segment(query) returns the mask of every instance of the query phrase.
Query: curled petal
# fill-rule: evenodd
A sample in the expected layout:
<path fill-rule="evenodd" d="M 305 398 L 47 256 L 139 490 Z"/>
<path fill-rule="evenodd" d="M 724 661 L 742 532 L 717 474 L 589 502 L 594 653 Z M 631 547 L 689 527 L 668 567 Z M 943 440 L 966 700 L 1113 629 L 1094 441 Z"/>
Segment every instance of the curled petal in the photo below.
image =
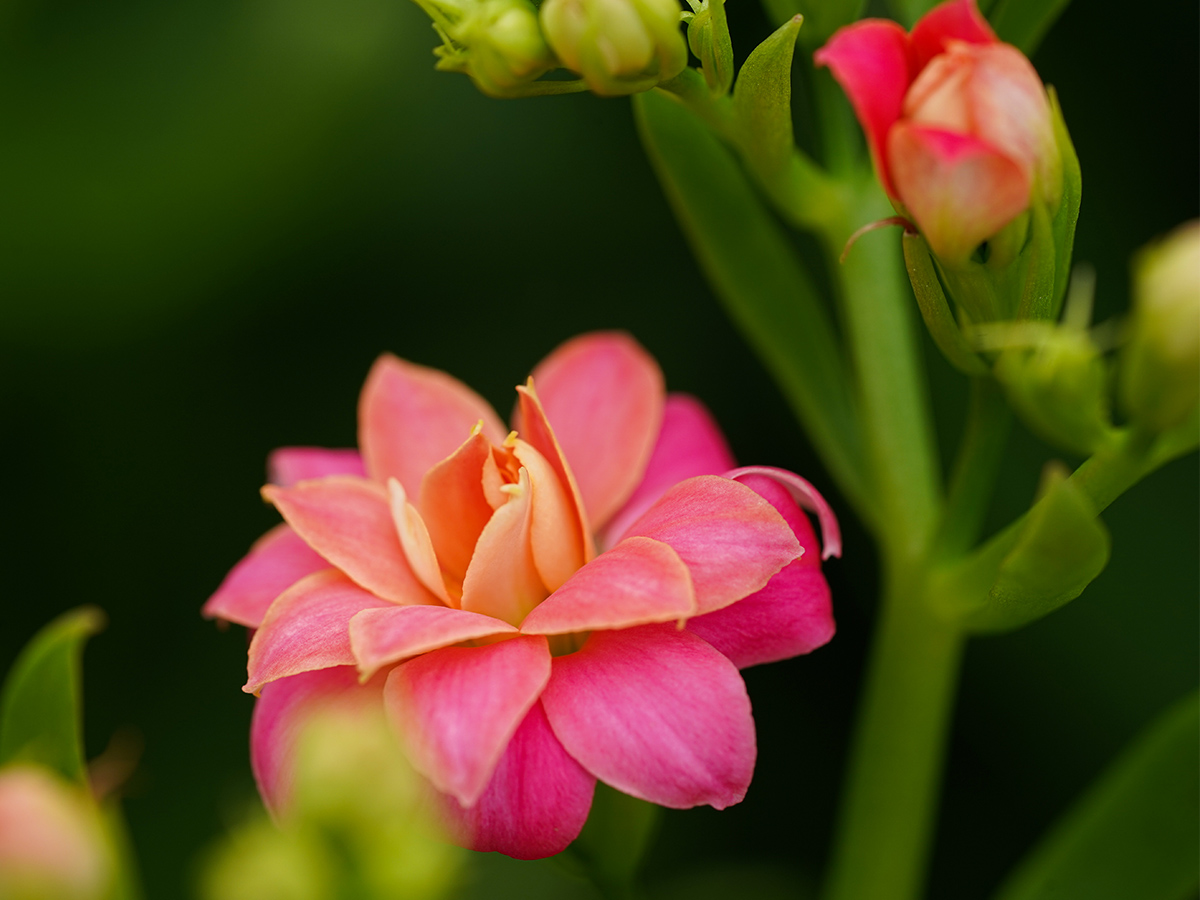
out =
<path fill-rule="evenodd" d="M 866 19 L 839 29 L 824 46 L 814 54 L 814 64 L 828 67 L 849 98 L 867 138 L 880 180 L 889 195 L 897 196 L 886 150 L 888 133 L 901 116 L 905 95 L 915 73 L 912 67 L 908 37 L 903 28 L 894 22 L 877 19 Z"/>
<path fill-rule="evenodd" d="M 271 606 L 252 639 L 248 657 L 248 681 L 242 690 L 257 694 L 264 684 L 300 672 L 355 663 L 348 631 L 351 618 L 363 609 L 390 606 L 387 602 L 360 588 L 336 570 L 327 570 L 306 577 L 282 594 Z"/>
<path fill-rule="evenodd" d="M 541 580 L 549 591 L 555 591 L 585 563 L 585 542 L 576 508 L 566 488 L 545 457 L 525 441 L 514 440 L 512 450 L 517 462 L 528 470 L 531 489 L 531 547 L 535 564 Z"/>
<path fill-rule="evenodd" d="M 664 400 L 664 378 L 655 360 L 629 334 L 600 332 L 580 336 L 561 345 L 535 368 L 532 377 L 546 415 L 578 483 L 588 518 L 597 531 L 623 505 L 640 481 L 661 426 Z M 527 425 L 521 408 L 519 430 Z"/>
<path fill-rule="evenodd" d="M 664 409 L 662 426 L 642 480 L 621 510 L 615 514 L 606 527 L 602 545 L 611 546 L 620 540 L 629 525 L 639 517 L 673 485 L 688 478 L 700 475 L 720 475 L 735 467 L 736 462 L 719 427 L 705 406 L 690 394 L 668 394 Z"/>
<path fill-rule="evenodd" d="M 967 135 L 900 122 L 892 130 L 887 144 L 896 190 L 935 254 L 952 265 L 965 262 L 979 245 L 1009 223 L 1029 205 L 1031 178 L 1018 164 L 985 142 Z"/>
<path fill-rule="evenodd" d="M 474 806 L 465 809 L 450 797 L 444 805 L 450 832 L 465 846 L 478 851 L 497 851 L 519 859 L 536 859 L 558 854 L 577 837 L 588 817 L 596 779 L 568 755 L 552 731 L 541 704 L 535 703 L 508 744 L 487 787 Z"/>
<path fill-rule="evenodd" d="M 385 608 L 365 609 L 350 620 L 349 629 L 350 645 L 363 678 L 367 678 L 383 667 L 420 654 L 466 641 L 518 632 L 515 627 L 492 617 L 461 610 L 435 606 L 389 606 Z"/>
<path fill-rule="evenodd" d="M 387 600 L 403 604 L 438 603 L 437 599 L 419 581 L 409 565 L 397 534 L 386 490 L 373 482 L 348 476 L 335 476 L 303 483 L 291 488 L 263 487 L 263 496 L 275 505 L 299 535 L 322 556 L 368 590 Z"/>
<path fill-rule="evenodd" d="M 495 512 L 481 534 L 464 580 L 461 608 L 490 616 L 518 625 L 524 618 L 548 593 L 538 573 L 532 550 L 532 492 L 527 470 L 521 468 L 519 484 L 506 486 L 507 502 Z"/>
<path fill-rule="evenodd" d="M 349 475 L 365 477 L 366 473 L 360 453 L 355 449 L 331 449 L 315 447 L 284 447 L 274 450 L 268 457 L 268 482 L 282 486 L 289 487 L 301 481 L 323 478 L 332 475 Z"/>
<path fill-rule="evenodd" d="M 669 625 L 652 625 L 633 629 L 594 632 L 580 651 L 554 659 L 553 674 L 542 698 L 551 726 L 568 753 L 601 780 L 626 793 L 669 807 L 686 808 L 706 803 L 720 809 L 741 801 L 751 779 L 756 755 L 754 725 L 744 684 L 733 664 L 703 640 Z"/>
<path fill-rule="evenodd" d="M 389 500 L 394 524 L 410 568 L 419 581 L 445 604 L 450 605 L 451 601 L 446 589 L 439 564 L 428 530 L 419 512 L 408 500 L 402 485 L 395 478 L 389 478 L 388 483 Z"/>
<path fill-rule="evenodd" d="M 716 476 L 699 476 L 677 484 L 629 528 L 628 537 L 640 535 L 664 542 L 671 546 L 687 566 L 694 586 L 699 613 L 706 613 L 730 604 L 764 587 L 771 577 L 801 553 L 801 547 L 785 521 L 769 503 L 749 488 L 734 481 Z"/>
<path fill-rule="evenodd" d="M 296 745 L 305 725 L 314 714 L 331 707 L 341 710 L 360 708 L 367 714 L 376 712 L 381 705 L 383 677 L 361 685 L 354 666 L 341 666 L 301 673 L 265 685 L 253 711 L 250 736 L 251 765 L 260 794 L 269 811 L 276 817 L 286 814 L 293 790 Z"/>
<path fill-rule="evenodd" d="M 974 44 L 987 44 L 999 41 L 994 32 L 979 10 L 974 0 L 951 0 L 934 8 L 916 23 L 909 38 L 913 61 L 913 75 L 919 74 L 933 58 L 946 51 L 948 42 L 955 40 Z"/>
<path fill-rule="evenodd" d="M 753 466 L 739 468 L 726 473 L 726 477 L 747 485 L 770 501 L 771 497 L 760 488 L 763 479 L 768 479 L 783 487 L 799 506 L 816 514 L 821 525 L 823 550 L 820 554 L 821 559 L 841 556 L 842 545 L 839 525 L 835 514 L 827 502 L 811 483 L 790 471 L 773 467 Z M 817 550 L 812 545 L 805 544 L 797 523 L 788 520 L 801 543 L 806 553 Z M 787 513 L 779 509 L 779 503 L 772 504 L 788 519 Z M 804 526 L 811 535 L 811 527 L 805 522 Z"/>
<path fill-rule="evenodd" d="M 385 706 L 406 747 L 414 767 L 429 779 L 436 788 L 455 797 L 463 806 L 473 806 L 485 789 L 506 746 L 530 708 L 536 702 L 550 676 L 550 653 L 545 637 L 523 636 L 476 648 L 443 648 L 415 658 L 393 669 L 385 686 Z"/>
<path fill-rule="evenodd" d="M 460 588 L 478 538 L 494 511 L 484 495 L 482 483 L 483 469 L 491 454 L 491 444 L 481 431 L 477 431 L 451 455 L 428 471 L 423 478 L 417 504 L 426 525 L 438 559 L 445 572 Z"/>
<path fill-rule="evenodd" d="M 417 496 L 423 475 L 432 467 L 455 451 L 481 421 L 484 435 L 494 442 L 502 441 L 506 431 L 489 404 L 469 388 L 446 373 L 407 362 L 386 353 L 377 360 L 367 378 L 359 401 L 359 443 L 369 475 L 382 483 L 392 476 L 399 480 L 409 495 Z"/>
<path fill-rule="evenodd" d="M 596 558 L 572 577 L 558 590 L 532 611 L 522 624 L 521 632 L 536 634 L 562 634 L 604 629 L 625 628 L 636 625 L 686 619 L 696 612 L 696 599 L 687 567 L 670 545 L 644 537 L 631 537 Z"/>
<path fill-rule="evenodd" d="M 331 566 L 286 524 L 280 524 L 258 539 L 244 558 L 236 564 L 202 608 L 202 614 L 207 618 L 223 619 L 252 628 L 258 627 L 272 602 L 289 587 L 305 576 Z"/>

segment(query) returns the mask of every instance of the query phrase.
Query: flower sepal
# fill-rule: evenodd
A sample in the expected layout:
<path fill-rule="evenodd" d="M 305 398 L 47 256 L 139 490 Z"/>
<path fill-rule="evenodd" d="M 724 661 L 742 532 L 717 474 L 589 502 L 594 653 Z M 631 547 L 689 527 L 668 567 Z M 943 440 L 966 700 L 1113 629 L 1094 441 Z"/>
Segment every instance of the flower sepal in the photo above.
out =
<path fill-rule="evenodd" d="M 732 45 L 723 0 L 688 0 L 692 12 L 683 14 L 683 19 L 688 22 L 687 41 L 692 53 L 700 60 L 702 73 L 713 95 L 719 97 L 728 93 L 733 83 L 734 71 L 734 61 Z"/>

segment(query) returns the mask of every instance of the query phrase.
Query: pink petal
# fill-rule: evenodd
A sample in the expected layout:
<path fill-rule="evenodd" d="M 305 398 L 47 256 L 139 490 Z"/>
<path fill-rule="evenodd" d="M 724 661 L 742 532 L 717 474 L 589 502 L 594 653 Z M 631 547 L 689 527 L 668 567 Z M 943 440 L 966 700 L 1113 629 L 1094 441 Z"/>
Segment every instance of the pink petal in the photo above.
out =
<path fill-rule="evenodd" d="M 266 685 L 255 705 L 251 724 L 250 743 L 252 770 L 264 803 L 276 818 L 286 813 L 293 787 L 296 743 L 310 717 L 324 708 L 335 707 L 342 709 L 359 706 L 366 712 L 376 712 L 381 706 L 383 678 L 361 685 L 356 671 L 352 665 L 300 673 Z"/>
<path fill-rule="evenodd" d="M 585 563 L 585 537 L 577 510 L 568 490 L 545 457 L 525 441 L 517 439 L 513 441 L 512 451 L 518 463 L 528 469 L 532 495 L 530 539 L 534 562 L 541 580 L 549 591 L 555 591 Z"/>
<path fill-rule="evenodd" d="M 486 789 L 474 806 L 464 809 L 451 797 L 444 804 L 450 831 L 462 845 L 478 851 L 497 851 L 519 859 L 539 859 L 559 853 L 577 837 L 588 817 L 596 779 L 568 755 L 552 731 L 541 704 L 535 703 L 510 741 Z"/>
<path fill-rule="evenodd" d="M 799 555 L 802 549 L 787 524 L 771 505 L 751 489 L 728 479 L 716 476 L 697 476 L 675 486 L 629 528 L 628 536 L 641 535 L 665 542 L 677 552 L 689 569 L 695 590 L 699 613 L 706 613 L 730 604 L 764 587 L 773 575 Z"/>
<path fill-rule="evenodd" d="M 662 427 L 642 480 L 622 509 L 615 514 L 606 527 L 602 545 L 612 546 L 622 537 L 626 529 L 673 485 L 687 478 L 699 475 L 719 475 L 735 467 L 736 463 L 720 429 L 705 406 L 694 397 L 684 394 L 669 394 L 665 403 Z"/>
<path fill-rule="evenodd" d="M 558 590 L 532 611 L 522 624 L 522 632 L 532 634 L 563 634 L 685 619 L 696 612 L 696 601 L 688 569 L 675 551 L 665 543 L 643 537 L 630 537 L 581 569 Z"/>
<path fill-rule="evenodd" d="M 888 152 L 897 193 L 936 255 L 952 265 L 965 262 L 979 245 L 1006 225 L 1029 206 L 1031 177 L 1016 163 L 985 142 L 967 135 L 900 122 L 892 129 L 888 142 Z"/>
<path fill-rule="evenodd" d="M 827 502 L 811 483 L 790 471 L 773 467 L 753 466 L 736 469 L 726 473 L 726 477 L 747 485 L 770 501 L 791 525 L 806 554 L 811 554 L 814 561 L 818 556 L 814 539 L 812 543 L 805 543 L 804 534 L 812 535 L 811 525 L 802 517 L 794 522 L 782 505 L 774 500 L 767 482 L 771 482 L 784 488 L 793 501 L 805 509 L 817 514 L 821 526 L 824 549 L 819 555 L 821 559 L 841 556 L 842 545 L 839 525 L 835 514 Z"/>
<path fill-rule="evenodd" d="M 663 376 L 655 360 L 627 334 L 612 332 L 598 332 L 578 337 L 561 345 L 535 368 L 532 377 L 545 412 L 576 478 L 589 521 L 597 531 L 622 506 L 639 483 L 661 427 L 664 398 Z"/>
<path fill-rule="evenodd" d="M 495 618 L 466 611 L 434 606 L 389 607 L 366 609 L 354 616 L 349 623 L 349 641 L 362 676 L 369 677 L 379 669 L 413 656 L 466 641 L 517 632 L 516 628 Z"/>
<path fill-rule="evenodd" d="M 522 468 L 518 485 L 506 485 L 508 501 L 495 512 L 481 534 L 464 580 L 461 608 L 497 618 L 518 626 L 530 611 L 549 594 L 538 574 L 532 550 L 532 491 L 528 471 Z"/>
<path fill-rule="evenodd" d="M 764 589 L 726 608 L 688 621 L 687 629 L 705 639 L 740 668 L 781 660 L 809 652 L 831 640 L 835 630 L 829 586 L 821 572 L 817 540 L 810 523 L 793 498 L 792 485 L 775 474 L 784 470 L 762 470 L 770 474 L 756 474 L 754 469 L 746 469 L 737 477 L 770 502 L 789 524 L 806 552 L 774 576 Z"/>
<path fill-rule="evenodd" d="M 415 658 L 393 669 L 385 686 L 385 706 L 405 745 L 415 769 L 427 777 L 439 791 L 451 794 L 466 807 L 474 804 L 485 789 L 506 746 L 550 678 L 550 654 L 545 637 L 523 636 L 476 648 L 443 648 Z"/>
<path fill-rule="evenodd" d="M 281 523 L 256 541 L 247 555 L 234 566 L 201 610 L 205 618 L 217 618 L 254 628 L 258 627 L 270 604 L 290 586 L 305 576 L 330 567 L 329 563 L 313 550 L 286 524 Z"/>
<path fill-rule="evenodd" d="M 263 496 L 277 507 L 286 520 L 313 549 L 363 587 L 383 598 L 401 604 L 439 603 L 417 579 L 407 561 L 395 527 L 386 491 L 377 483 L 348 476 L 333 476 L 322 480 L 304 482 L 292 488 L 263 487 Z"/>
<path fill-rule="evenodd" d="M 704 641 L 671 625 L 652 625 L 633 629 L 594 632 L 580 651 L 554 659 L 552 676 L 542 697 L 553 730 L 569 754 L 601 780 L 626 793 L 675 809 L 708 804 L 720 809 L 741 801 L 751 781 L 756 753 L 754 726 L 745 685 L 733 664 Z"/>
<path fill-rule="evenodd" d="M 909 39 L 903 28 L 894 22 L 878 19 L 865 19 L 840 29 L 814 55 L 814 64 L 828 67 L 849 98 L 867 138 L 880 180 L 889 195 L 896 196 L 886 150 L 888 132 L 900 117 L 905 96 L 914 73 L 911 67 Z"/>
<path fill-rule="evenodd" d="M 913 74 L 917 74 L 936 56 L 946 51 L 947 41 L 954 40 L 977 44 L 986 44 L 996 42 L 998 38 L 978 9 L 974 0 L 951 0 L 941 4 L 930 11 L 916 23 L 909 38 L 913 60 Z"/>
<path fill-rule="evenodd" d="M 478 538 L 494 511 L 483 493 L 482 474 L 484 463 L 491 458 L 491 445 L 481 431 L 474 434 L 451 455 L 428 471 L 423 478 L 417 504 L 425 522 L 438 559 L 446 573 L 460 588 Z"/>
<path fill-rule="evenodd" d="M 575 508 L 579 531 L 583 536 L 585 561 L 590 560 L 595 554 L 589 517 L 576 479 L 545 413 L 531 379 L 525 386 L 518 386 L 518 405 L 514 417 L 518 422 L 520 433 L 525 441 L 542 454 L 558 476 L 561 484 L 566 486 Z"/>
<path fill-rule="evenodd" d="M 314 447 L 285 447 L 274 450 L 268 457 L 268 482 L 282 486 L 289 487 L 300 481 L 309 480 L 342 474 L 365 477 L 366 473 L 360 453 L 355 449 L 330 449 Z"/>
<path fill-rule="evenodd" d="M 451 602 L 428 530 L 419 512 L 408 500 L 403 487 L 395 478 L 388 478 L 388 491 L 393 521 L 409 567 L 422 585 L 448 606 Z"/>
<path fill-rule="evenodd" d="M 481 420 L 484 435 L 494 442 L 502 441 L 506 430 L 487 402 L 456 379 L 441 371 L 417 365 L 386 354 L 377 359 L 368 376 L 359 401 L 359 443 L 369 475 L 382 483 L 391 476 L 397 478 L 410 496 L 417 496 L 423 475 L 459 447 Z"/>
<path fill-rule="evenodd" d="M 300 672 L 355 663 L 348 631 L 351 618 L 363 609 L 390 606 L 387 602 L 360 588 L 336 570 L 326 570 L 306 577 L 282 594 L 270 607 L 251 641 L 248 659 L 248 680 L 243 689 L 249 693 L 258 693 L 264 684 Z"/>

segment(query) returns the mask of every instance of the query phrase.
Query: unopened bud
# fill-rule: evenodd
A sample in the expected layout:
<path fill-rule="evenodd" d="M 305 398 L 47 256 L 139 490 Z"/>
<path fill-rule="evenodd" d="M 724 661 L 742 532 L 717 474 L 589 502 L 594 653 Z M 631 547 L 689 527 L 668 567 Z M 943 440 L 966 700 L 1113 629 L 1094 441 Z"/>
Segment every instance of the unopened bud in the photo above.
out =
<path fill-rule="evenodd" d="M 81 790 L 64 782 L 49 771 L 38 766 L 19 764 L 0 770 L 0 896 L 6 900 L 96 900 L 107 895 L 111 880 L 111 862 L 95 811 Z"/>
<path fill-rule="evenodd" d="M 546 0 L 541 9 L 541 21 L 549 43 L 564 66 L 581 74 L 592 91 L 604 96 L 618 96 L 647 90 L 678 75 L 687 64 L 687 48 L 680 30 L 680 8 L 676 0 Z"/>
<path fill-rule="evenodd" d="M 537 11 L 528 0 L 484 0 L 452 5 L 445 2 L 434 7 L 436 22 L 445 42 L 436 52 L 440 58 L 438 68 L 445 71 L 458 71 L 469 75 L 483 92 L 492 96 L 503 97 L 518 95 L 523 87 L 534 81 L 556 65 L 555 58 L 541 31 Z"/>
<path fill-rule="evenodd" d="M 1133 310 L 1128 343 L 1121 357 L 1121 397 L 1125 408 L 1133 419 L 1161 431 L 1180 423 L 1195 409 L 1200 398 L 1200 222 L 1192 222 L 1180 227 L 1161 241 L 1143 250 L 1135 262 Z"/>

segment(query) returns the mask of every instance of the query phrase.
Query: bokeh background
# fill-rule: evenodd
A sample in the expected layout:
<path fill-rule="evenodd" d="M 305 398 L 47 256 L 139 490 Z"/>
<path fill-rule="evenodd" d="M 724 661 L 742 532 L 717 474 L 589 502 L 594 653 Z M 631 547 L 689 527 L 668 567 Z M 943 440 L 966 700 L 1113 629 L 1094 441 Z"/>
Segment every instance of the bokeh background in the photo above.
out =
<path fill-rule="evenodd" d="M 150 898 L 189 897 L 199 849 L 220 834 L 252 795 L 246 739 L 252 700 L 243 693 L 245 634 L 200 620 L 198 608 L 230 566 L 276 518 L 257 498 L 267 451 L 285 444 L 353 445 L 357 391 L 374 356 L 385 350 L 456 373 L 506 413 L 514 386 L 557 342 L 588 328 L 627 328 L 659 358 L 672 389 L 695 392 L 715 410 L 741 460 L 792 467 L 828 490 L 829 483 L 768 377 L 726 319 L 698 273 L 637 143 L 628 102 L 581 96 L 502 102 L 482 98 L 464 77 L 433 72 L 434 35 L 416 6 L 403 0 L 114 0 L 9 0 L 0 11 L 0 461 L 2 465 L 0 666 L 54 614 L 85 602 L 103 606 L 111 622 L 85 654 L 88 754 L 95 755 L 122 729 L 141 735 L 145 751 L 124 803 Z M 1076 603 L 1020 633 L 971 643 L 957 709 L 931 892 L 934 898 L 981 898 L 1126 741 L 1198 680 L 1197 466 L 1194 454 L 1151 476 L 1104 514 L 1115 544 L 1109 568 Z M 1086 179 L 1076 255 L 1098 270 L 1097 318 L 1117 316 L 1127 307 L 1129 257 L 1138 246 L 1198 212 L 1197 4 L 1077 0 L 1046 39 L 1034 62 L 1059 92 Z M 809 657 L 746 672 L 761 740 L 756 784 L 739 808 L 667 813 L 645 873 L 662 894 L 770 884 L 799 889 L 819 876 L 872 617 L 876 572 L 871 546 L 846 512 L 847 554 L 827 565 L 841 631 L 832 644 Z M 1016 428 L 991 522 L 995 528 L 1027 506 L 1049 449 Z M 963 385 L 931 348 L 926 355 L 947 456 L 962 418 Z M 743 55 L 770 30 L 753 0 L 730 0 L 734 40 Z M 584 888 L 531 866 L 545 895 L 584 896 Z"/>

